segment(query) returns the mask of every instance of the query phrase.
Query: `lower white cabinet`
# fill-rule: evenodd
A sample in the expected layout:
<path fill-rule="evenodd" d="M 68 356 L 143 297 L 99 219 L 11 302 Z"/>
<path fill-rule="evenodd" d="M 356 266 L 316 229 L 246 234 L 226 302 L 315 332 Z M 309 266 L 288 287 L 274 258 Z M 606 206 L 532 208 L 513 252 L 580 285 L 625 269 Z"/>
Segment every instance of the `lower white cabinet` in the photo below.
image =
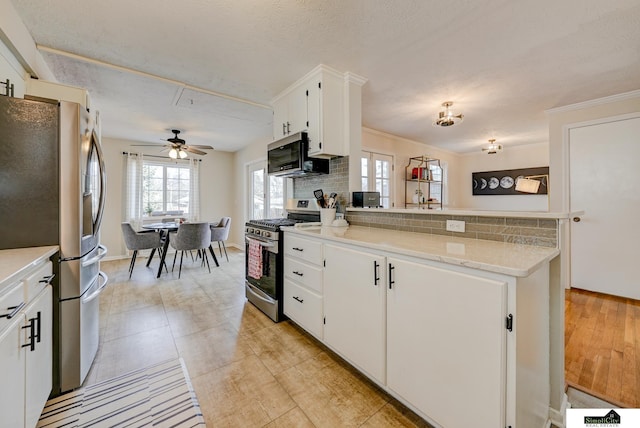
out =
<path fill-rule="evenodd" d="M 325 343 L 370 377 L 381 383 L 385 381 L 385 273 L 385 257 L 341 246 L 325 244 L 324 248 L 325 260 L 324 283 L 324 339 Z"/>
<path fill-rule="evenodd" d="M 42 259 L 32 263 L 25 272 L 25 276 L 12 281 L 11 284 L 0 284 L 0 370 L 2 374 L 2 386 L 0 390 L 0 428 L 35 427 L 52 389 L 53 327 L 52 329 L 53 314 L 51 277 L 52 267 L 49 259 Z"/>
<path fill-rule="evenodd" d="M 52 288 L 49 284 L 28 306 L 25 311 L 25 331 L 26 335 L 23 349 L 26 355 L 25 386 L 25 427 L 35 427 L 52 388 L 52 336 L 53 332 L 52 325 Z"/>
<path fill-rule="evenodd" d="M 506 365 L 506 336 L 505 319 L 507 303 L 507 283 L 394 258 L 388 258 L 389 279 L 387 301 L 387 387 L 443 427 L 505 427 Z"/>
<path fill-rule="evenodd" d="M 307 246 L 323 243 L 313 254 L 322 254 L 323 261 L 318 271 L 305 270 L 285 253 L 285 309 L 285 313 L 375 382 L 433 424 L 447 428 L 486 427 L 544 427 L 548 423 L 550 394 L 549 359 L 549 264 L 545 263 L 527 277 L 517 277 L 489 272 L 332 241 L 310 239 L 306 245 L 307 236 L 287 232 L 284 237 L 304 253 L 311 254 Z"/>

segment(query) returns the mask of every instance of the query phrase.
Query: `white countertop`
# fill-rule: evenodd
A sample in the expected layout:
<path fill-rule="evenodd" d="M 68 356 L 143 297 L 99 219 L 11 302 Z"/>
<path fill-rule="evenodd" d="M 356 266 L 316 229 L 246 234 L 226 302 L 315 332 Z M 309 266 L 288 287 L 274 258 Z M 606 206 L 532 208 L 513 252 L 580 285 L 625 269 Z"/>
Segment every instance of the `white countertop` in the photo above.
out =
<path fill-rule="evenodd" d="M 337 227 L 316 227 L 299 228 L 291 227 L 282 228 L 287 232 L 345 243 L 364 246 L 366 248 L 379 250 L 389 253 L 414 257 L 519 277 L 526 277 L 561 253 L 557 248 L 542 247 L 483 240 L 374 228 L 359 226 Z"/>
<path fill-rule="evenodd" d="M 59 246 L 44 246 L 42 247 L 34 247 L 15 249 L 0 250 L 0 288 L 9 283 L 16 277 L 20 277 L 22 272 L 26 270 L 37 261 L 43 258 L 48 258 L 58 250 Z"/>
<path fill-rule="evenodd" d="M 486 211 L 480 210 L 448 209 L 439 210 L 429 209 L 407 208 L 394 208 L 390 209 L 378 208 L 361 208 L 347 207 L 345 211 L 350 212 L 395 213 L 408 214 L 438 215 L 457 216 L 501 217 L 514 218 L 534 218 L 557 219 L 566 219 L 578 216 L 583 215 L 585 211 L 567 212 L 526 211 Z"/>

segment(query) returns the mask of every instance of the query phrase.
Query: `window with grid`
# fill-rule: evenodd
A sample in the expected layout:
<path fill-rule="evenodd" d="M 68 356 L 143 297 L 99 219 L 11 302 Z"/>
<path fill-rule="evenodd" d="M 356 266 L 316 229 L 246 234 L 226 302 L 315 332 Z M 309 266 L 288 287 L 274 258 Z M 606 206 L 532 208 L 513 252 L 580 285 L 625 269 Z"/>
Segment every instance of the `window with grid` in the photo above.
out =
<path fill-rule="evenodd" d="M 190 171 L 188 165 L 167 164 L 159 162 L 145 161 L 143 165 L 142 198 L 144 211 L 148 216 L 151 212 L 166 211 L 182 211 L 184 216 L 189 216 L 190 180 Z"/>

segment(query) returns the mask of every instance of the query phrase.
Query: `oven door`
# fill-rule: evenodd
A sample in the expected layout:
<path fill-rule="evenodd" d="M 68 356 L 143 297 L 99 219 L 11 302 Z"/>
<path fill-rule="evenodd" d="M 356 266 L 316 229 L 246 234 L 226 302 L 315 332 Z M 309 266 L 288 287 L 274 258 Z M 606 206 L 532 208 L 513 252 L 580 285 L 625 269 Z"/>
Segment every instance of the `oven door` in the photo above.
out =
<path fill-rule="evenodd" d="M 278 241 L 268 241 L 245 236 L 246 253 L 245 278 L 246 278 L 245 287 L 247 300 L 268 316 L 275 322 L 285 319 L 282 309 L 282 272 L 283 266 L 282 255 L 278 253 Z M 257 255 L 262 260 L 255 260 Z"/>
<path fill-rule="evenodd" d="M 278 286 L 277 282 L 278 268 L 278 262 L 277 258 L 278 250 L 278 242 L 258 239 L 251 237 L 245 236 L 245 274 L 246 282 L 251 286 L 257 289 L 264 294 L 274 300 L 278 300 Z M 255 256 L 250 253 L 250 242 L 255 242 L 259 247 L 260 255 L 259 253 L 260 260 L 257 262 L 261 265 L 260 273 L 250 272 L 250 259 Z"/>

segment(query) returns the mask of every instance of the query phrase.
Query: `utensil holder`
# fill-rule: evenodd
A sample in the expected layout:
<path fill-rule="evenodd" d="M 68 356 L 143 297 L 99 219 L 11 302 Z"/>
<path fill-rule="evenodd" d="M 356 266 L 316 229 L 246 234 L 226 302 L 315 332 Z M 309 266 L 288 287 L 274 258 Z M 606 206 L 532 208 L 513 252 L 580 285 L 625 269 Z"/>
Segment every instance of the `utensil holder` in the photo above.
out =
<path fill-rule="evenodd" d="M 331 226 L 336 217 L 336 209 L 334 208 L 321 208 L 320 211 L 320 219 L 323 227 L 324 226 Z"/>

